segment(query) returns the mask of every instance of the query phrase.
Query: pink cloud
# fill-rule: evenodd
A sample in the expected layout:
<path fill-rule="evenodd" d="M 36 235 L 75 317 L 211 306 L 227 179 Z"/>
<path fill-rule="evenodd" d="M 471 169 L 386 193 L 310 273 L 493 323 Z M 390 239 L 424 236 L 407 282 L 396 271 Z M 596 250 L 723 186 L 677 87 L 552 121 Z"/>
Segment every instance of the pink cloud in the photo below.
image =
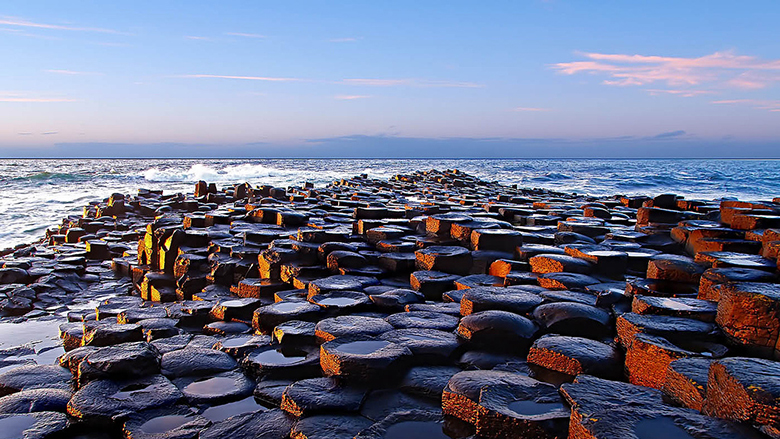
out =
<path fill-rule="evenodd" d="M 338 100 L 354 100 L 371 98 L 373 96 L 367 95 L 337 95 L 333 97 Z"/>
<path fill-rule="evenodd" d="M 693 58 L 618 54 L 586 53 L 579 54 L 588 60 L 553 64 L 553 68 L 564 74 L 571 75 L 582 73 L 607 76 L 603 83 L 607 85 L 620 86 L 642 86 L 656 83 L 674 87 L 694 87 L 706 84 L 720 88 L 744 88 L 748 89 L 763 88 L 780 82 L 780 60 L 766 60 L 751 56 L 740 55 L 727 51 Z"/>
<path fill-rule="evenodd" d="M 179 76 L 185 78 L 208 79 L 225 79 L 246 80 L 259 81 L 282 82 L 301 81 L 297 78 L 271 77 L 249 76 L 225 75 L 199 74 L 188 74 Z"/>
<path fill-rule="evenodd" d="M 547 108 L 527 107 L 516 107 L 511 109 L 511 111 L 518 112 L 542 112 L 549 111 L 551 110 Z"/>
<path fill-rule="evenodd" d="M 712 94 L 712 91 L 704 90 L 690 90 L 668 89 L 648 89 L 646 90 L 650 95 L 669 94 L 674 95 L 678 95 L 684 97 L 692 97 L 704 94 Z"/>
<path fill-rule="evenodd" d="M 476 88 L 481 88 L 485 85 L 471 82 L 429 80 L 413 79 L 409 78 L 403 79 L 387 79 L 365 78 L 351 78 L 349 79 L 344 79 L 343 83 L 352 85 L 371 86 L 378 86 L 382 87 L 395 86 L 427 87 Z"/>
<path fill-rule="evenodd" d="M 711 104 L 724 105 L 745 105 L 750 106 L 757 109 L 770 111 L 771 112 L 780 112 L 780 100 L 768 100 L 746 99 L 733 99 L 729 100 L 722 100 L 712 101 Z"/>
<path fill-rule="evenodd" d="M 92 32 L 103 33 L 122 34 L 122 32 L 110 29 L 100 28 L 82 27 L 63 25 L 58 25 L 33 22 L 21 18 L 4 16 L 0 18 L 0 25 L 3 25 L 17 27 L 56 30 Z"/>

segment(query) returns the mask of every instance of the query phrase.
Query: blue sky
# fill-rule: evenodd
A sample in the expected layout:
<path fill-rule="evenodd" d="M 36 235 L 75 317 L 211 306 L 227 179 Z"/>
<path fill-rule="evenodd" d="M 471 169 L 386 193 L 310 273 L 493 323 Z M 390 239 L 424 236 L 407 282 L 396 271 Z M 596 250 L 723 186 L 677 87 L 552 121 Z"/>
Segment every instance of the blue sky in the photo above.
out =
<path fill-rule="evenodd" d="M 243 156 L 416 155 L 481 156 L 696 156 L 701 155 L 777 157 L 780 152 L 780 5 L 775 1 L 734 2 L 716 1 L 595 2 L 562 0 L 337 2 L 187 1 L 28 1 L 0 3 L 0 156 L 80 155 L 234 155 Z"/>

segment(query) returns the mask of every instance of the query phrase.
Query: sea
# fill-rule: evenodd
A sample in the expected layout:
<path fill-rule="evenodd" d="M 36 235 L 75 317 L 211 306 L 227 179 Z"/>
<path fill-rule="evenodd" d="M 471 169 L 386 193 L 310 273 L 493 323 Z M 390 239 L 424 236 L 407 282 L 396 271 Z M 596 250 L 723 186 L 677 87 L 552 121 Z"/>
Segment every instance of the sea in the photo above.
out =
<path fill-rule="evenodd" d="M 780 195 L 780 160 L 688 159 L 603 160 L 599 159 L 245 159 L 213 159 L 0 159 L 0 249 L 38 241 L 44 236 L 46 229 L 57 225 L 68 215 L 79 215 L 86 204 L 106 198 L 113 193 L 134 194 L 139 188 L 162 189 L 165 193 L 192 192 L 195 181 L 202 180 L 223 185 L 248 182 L 254 185 L 270 184 L 278 186 L 299 185 L 307 181 L 321 187 L 335 180 L 365 174 L 374 178 L 387 179 L 396 174 L 431 169 L 458 169 L 487 180 L 529 188 L 541 188 L 599 196 L 678 194 L 690 199 L 713 199 L 731 197 L 743 200 L 769 200 Z"/>

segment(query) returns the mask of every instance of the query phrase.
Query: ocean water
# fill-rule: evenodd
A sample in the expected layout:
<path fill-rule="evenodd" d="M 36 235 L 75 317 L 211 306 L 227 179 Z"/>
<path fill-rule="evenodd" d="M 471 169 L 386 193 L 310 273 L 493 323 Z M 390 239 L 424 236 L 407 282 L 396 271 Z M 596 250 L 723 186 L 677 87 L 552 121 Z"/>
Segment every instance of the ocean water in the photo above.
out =
<path fill-rule="evenodd" d="M 433 160 L 388 159 L 384 160 L 332 159 L 217 160 L 95 159 L 51 160 L 3 159 L 0 165 L 0 249 L 39 240 L 47 228 L 56 225 L 67 215 L 78 214 L 87 202 L 104 199 L 114 192 L 133 193 L 139 188 L 163 189 L 167 192 L 192 192 L 194 181 L 203 180 L 223 185 L 246 182 L 253 184 L 297 185 L 307 181 L 322 186 L 334 180 L 364 173 L 375 178 L 387 179 L 393 175 L 418 170 L 456 168 L 488 180 L 528 187 L 546 188 L 561 191 L 597 195 L 656 195 L 662 193 L 676 193 L 690 199 L 712 199 L 724 197 L 735 197 L 744 200 L 765 200 L 780 196 L 780 160 L 679 160 L 513 159 L 497 160 L 493 159 Z"/>

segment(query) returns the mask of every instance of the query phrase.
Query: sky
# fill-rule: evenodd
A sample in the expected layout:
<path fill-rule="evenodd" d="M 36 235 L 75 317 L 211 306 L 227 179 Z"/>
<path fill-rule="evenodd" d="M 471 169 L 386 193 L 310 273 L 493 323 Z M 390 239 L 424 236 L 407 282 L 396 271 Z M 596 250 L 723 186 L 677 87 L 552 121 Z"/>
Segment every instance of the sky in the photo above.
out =
<path fill-rule="evenodd" d="M 565 0 L 461 1 L 110 1 L 27 0 L 0 2 L 0 157 L 178 157 L 705 157 L 780 157 L 780 1 L 571 1 Z"/>

